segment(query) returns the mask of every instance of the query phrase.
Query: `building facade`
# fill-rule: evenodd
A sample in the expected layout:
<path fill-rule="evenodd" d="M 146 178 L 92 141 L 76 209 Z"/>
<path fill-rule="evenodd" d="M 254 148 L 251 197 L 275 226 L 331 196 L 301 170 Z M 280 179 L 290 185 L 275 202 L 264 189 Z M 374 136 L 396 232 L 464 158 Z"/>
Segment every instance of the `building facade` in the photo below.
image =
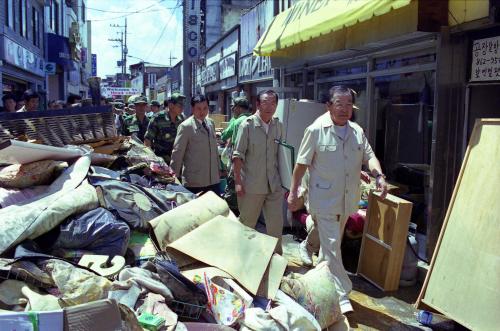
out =
<path fill-rule="evenodd" d="M 38 0 L 0 0 L 0 88 L 2 94 L 9 93 L 13 93 L 16 97 L 20 98 L 26 89 L 31 89 L 40 93 L 43 101 L 46 97 L 45 77 L 44 66 L 44 50 L 45 44 L 44 35 L 45 31 L 44 26 L 44 1 Z"/>

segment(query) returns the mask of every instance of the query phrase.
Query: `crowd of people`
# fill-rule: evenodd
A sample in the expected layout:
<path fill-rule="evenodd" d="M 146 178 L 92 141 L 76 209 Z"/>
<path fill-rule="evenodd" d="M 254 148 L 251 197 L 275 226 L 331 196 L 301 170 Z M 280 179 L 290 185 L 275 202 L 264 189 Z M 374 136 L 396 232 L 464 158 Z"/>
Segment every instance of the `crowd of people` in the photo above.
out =
<path fill-rule="evenodd" d="M 79 107 L 92 106 L 92 99 L 87 98 L 83 99 L 80 95 L 70 94 L 65 101 L 63 100 L 49 100 L 47 103 L 47 107 L 42 103 L 40 94 L 30 89 L 21 94 L 7 93 L 2 96 L 3 107 L 0 107 L 0 113 L 4 112 L 8 113 L 32 111 L 47 110 L 57 110 L 74 107 Z M 110 98 L 100 97 L 100 105 L 107 105 L 111 104 L 112 99 Z"/>

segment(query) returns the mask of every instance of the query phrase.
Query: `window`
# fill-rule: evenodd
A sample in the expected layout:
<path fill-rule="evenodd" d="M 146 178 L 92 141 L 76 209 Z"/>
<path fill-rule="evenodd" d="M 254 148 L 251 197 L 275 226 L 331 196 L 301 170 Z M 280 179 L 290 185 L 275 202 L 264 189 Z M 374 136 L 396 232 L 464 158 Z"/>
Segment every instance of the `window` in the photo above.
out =
<path fill-rule="evenodd" d="M 14 7 L 13 0 L 6 0 L 5 3 L 6 9 L 5 7 L 6 17 L 6 22 L 5 22 L 7 26 L 14 30 Z"/>
<path fill-rule="evenodd" d="M 49 15 L 49 22 L 51 30 L 56 34 L 59 34 L 59 3 L 55 0 L 51 0 Z"/>
<path fill-rule="evenodd" d="M 40 46 L 39 25 L 39 12 L 35 9 L 37 8 L 32 7 L 32 32 L 33 44 L 36 46 Z"/>
<path fill-rule="evenodd" d="M 19 6 L 20 26 L 20 35 L 27 38 L 27 4 L 26 0 L 20 0 L 19 2 Z"/>

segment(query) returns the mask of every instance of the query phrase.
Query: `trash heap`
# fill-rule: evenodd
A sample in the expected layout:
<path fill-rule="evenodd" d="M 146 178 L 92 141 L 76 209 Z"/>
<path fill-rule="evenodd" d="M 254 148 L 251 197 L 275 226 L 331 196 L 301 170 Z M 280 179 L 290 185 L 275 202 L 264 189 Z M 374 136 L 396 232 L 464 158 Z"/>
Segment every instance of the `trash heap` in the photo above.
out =
<path fill-rule="evenodd" d="M 321 263 L 304 275 L 288 272 L 286 258 L 274 253 L 278 240 L 242 225 L 231 211 L 225 201 L 210 191 L 198 197 L 179 184 L 170 168 L 140 141 L 125 137 L 113 137 L 78 146 L 55 147 L 11 140 L 0 147 L 0 190 L 0 323 L 2 330 L 219 330 L 320 330 L 332 326 L 337 330 L 348 329 L 339 307 L 334 283 L 326 263 Z"/>

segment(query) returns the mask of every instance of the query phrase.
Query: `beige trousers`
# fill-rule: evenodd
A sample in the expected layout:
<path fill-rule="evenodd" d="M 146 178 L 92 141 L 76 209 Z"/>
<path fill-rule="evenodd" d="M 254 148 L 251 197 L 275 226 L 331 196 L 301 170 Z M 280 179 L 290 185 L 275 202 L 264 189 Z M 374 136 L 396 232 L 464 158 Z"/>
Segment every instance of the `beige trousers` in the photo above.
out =
<path fill-rule="evenodd" d="M 279 239 L 275 252 L 282 255 L 282 240 L 281 242 L 283 226 L 283 194 L 281 190 L 276 192 L 265 194 L 254 194 L 246 193 L 243 197 L 237 196 L 238 207 L 240 214 L 239 218 L 241 223 L 251 228 L 255 228 L 259 216 L 262 210 L 265 220 L 267 234 Z"/>
<path fill-rule="evenodd" d="M 312 241 L 312 246 L 314 246 L 316 238 L 318 238 L 320 249 L 319 248 L 318 262 L 327 261 L 331 271 L 334 276 L 335 282 L 340 296 L 346 296 L 352 289 L 352 284 L 343 265 L 341 253 L 341 242 L 348 216 L 342 215 L 331 215 L 327 216 L 321 215 L 312 215 L 311 221 L 309 224 L 307 241 L 309 249 L 309 241 Z"/>

